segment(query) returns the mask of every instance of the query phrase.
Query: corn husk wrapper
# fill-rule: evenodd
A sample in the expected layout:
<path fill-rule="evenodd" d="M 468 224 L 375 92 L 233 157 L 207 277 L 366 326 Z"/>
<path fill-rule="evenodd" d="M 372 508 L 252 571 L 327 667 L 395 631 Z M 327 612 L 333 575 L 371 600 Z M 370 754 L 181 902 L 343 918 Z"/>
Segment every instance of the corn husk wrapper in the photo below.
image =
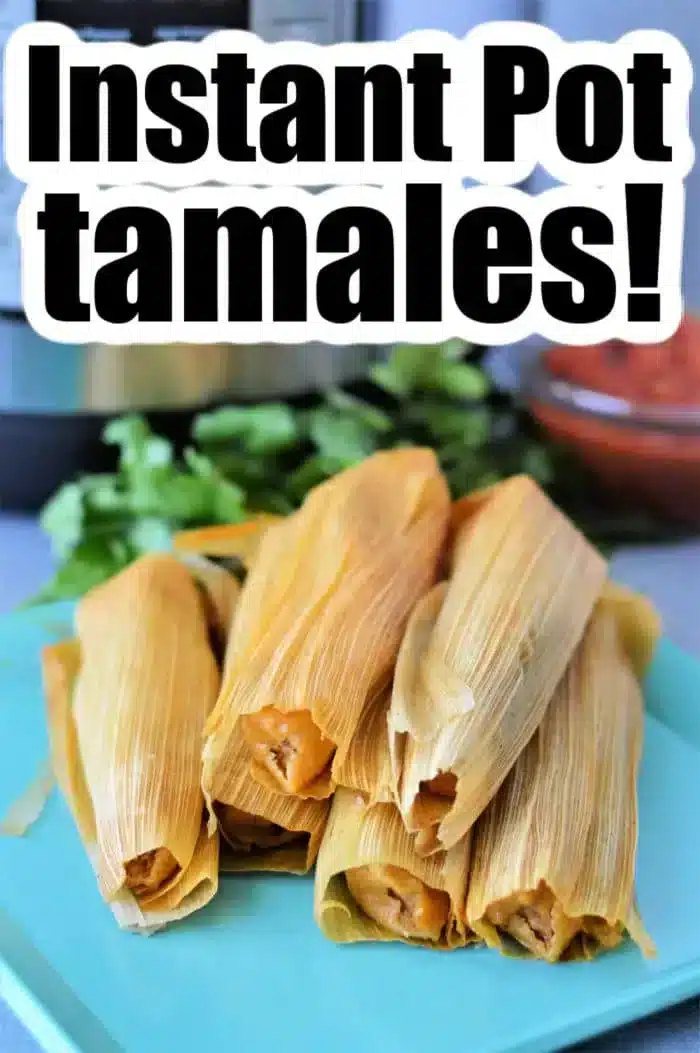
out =
<path fill-rule="evenodd" d="M 598 553 L 528 476 L 517 476 L 493 488 L 459 530 L 454 546 L 452 576 L 423 597 L 413 612 L 398 657 L 389 717 L 390 745 L 396 800 L 409 830 L 415 832 L 417 852 L 429 853 L 450 847 L 464 836 L 493 797 L 540 723 L 604 585 L 607 566 Z M 429 783 L 440 775 L 452 774 L 456 784 L 452 798 L 431 793 Z"/>
<path fill-rule="evenodd" d="M 178 532 L 173 536 L 173 548 L 176 553 L 198 555 L 205 557 L 237 560 L 247 571 L 251 567 L 266 531 L 272 526 L 282 521 L 281 516 L 262 514 L 238 524 L 217 525 Z"/>
<path fill-rule="evenodd" d="M 233 851 L 226 839 L 226 826 L 224 821 L 219 823 L 222 839 L 220 868 L 222 872 L 252 872 L 263 871 L 305 874 L 311 869 L 315 861 L 326 825 L 330 804 L 328 800 L 303 800 L 293 796 L 275 793 L 249 776 L 249 761 L 244 742 L 239 740 L 237 750 L 238 781 L 230 783 L 229 804 L 239 810 L 268 821 L 287 831 L 301 834 L 300 841 L 272 848 L 253 850 L 249 852 Z"/>
<path fill-rule="evenodd" d="M 78 640 L 69 640 L 44 648 L 42 655 L 42 666 L 53 767 L 56 780 L 70 810 L 88 858 L 99 880 L 101 865 L 95 816 L 83 769 L 72 710 L 72 693 L 80 669 L 81 655 Z M 148 905 L 147 914 L 140 906 L 137 898 L 127 889 L 120 890 L 108 904 L 121 928 L 147 935 L 195 911 L 210 901 L 218 888 L 218 838 L 210 838 L 203 824 L 191 862 L 180 882 Z"/>
<path fill-rule="evenodd" d="M 389 753 L 388 728 L 387 718 L 391 697 L 391 686 L 388 685 L 377 693 L 376 697 L 370 701 L 343 762 L 336 767 L 335 778 L 339 786 L 361 793 L 369 805 L 393 802 L 392 773 Z"/>
<path fill-rule="evenodd" d="M 398 810 L 391 804 L 369 805 L 363 795 L 347 789 L 338 789 L 335 794 L 327 827 L 317 861 L 314 895 L 314 910 L 316 921 L 324 935 L 333 942 L 395 941 L 442 949 L 456 949 L 475 939 L 464 926 L 464 912 L 469 864 L 469 836 L 448 852 L 424 858 L 415 854 L 412 839 L 405 829 Z M 405 938 L 379 925 L 360 908 L 349 891 L 345 877 L 349 869 L 374 864 L 386 864 L 404 869 L 431 889 L 446 892 L 450 898 L 451 908 L 449 922 L 439 943 Z"/>
<path fill-rule="evenodd" d="M 240 734 L 241 717 L 272 707 L 280 714 L 296 711 L 309 714 L 314 726 L 336 748 L 332 765 L 318 771 L 298 793 L 305 797 L 323 799 L 333 792 L 337 767 L 343 764 L 364 708 L 390 674 L 410 610 L 434 582 L 448 525 L 450 506 L 448 489 L 432 450 L 405 449 L 377 454 L 311 491 L 300 510 L 266 532 L 241 596 L 227 650 L 223 683 L 216 709 L 207 723 L 203 783 L 208 800 L 227 803 L 238 776 L 235 744 Z M 278 793 L 286 790 L 264 764 L 252 758 L 250 770 L 254 778 Z"/>
<path fill-rule="evenodd" d="M 203 800 L 200 784 L 201 736 L 204 723 L 216 697 L 220 677 L 208 638 L 208 626 L 200 593 L 188 570 L 172 555 L 145 556 L 84 598 L 75 612 L 81 661 L 70 702 L 62 702 L 68 716 L 62 717 L 61 704 L 49 702 L 50 724 L 68 720 L 76 742 L 70 747 L 68 732 L 54 739 L 54 768 L 67 767 L 66 793 L 75 792 L 69 769 L 79 765 L 85 790 L 80 807 L 93 815 L 84 837 L 95 841 L 96 849 L 88 848 L 103 897 L 111 903 L 128 887 L 126 868 L 139 861 L 148 869 L 169 853 L 178 866 L 174 873 L 133 894 L 141 910 L 148 914 L 174 910 L 187 897 L 190 881 L 196 878 L 198 893 L 187 914 L 215 894 L 218 847 L 202 835 Z M 208 867 L 207 881 L 199 873 L 203 857 Z"/>
<path fill-rule="evenodd" d="M 452 503 L 450 518 L 448 564 L 451 570 L 451 557 L 454 550 L 456 538 L 466 522 L 472 519 L 499 490 L 502 484 L 496 483 L 467 494 Z"/>
<path fill-rule="evenodd" d="M 187 567 L 200 589 L 212 641 L 216 654 L 224 655 L 235 611 L 240 595 L 241 585 L 233 574 L 205 557 L 190 553 L 178 554 L 178 559 Z"/>
<path fill-rule="evenodd" d="M 642 680 L 653 658 L 662 630 L 662 622 L 658 612 L 650 600 L 636 592 L 615 582 L 607 581 L 600 601 L 617 619 L 618 629 L 623 647 L 638 679 Z"/>
<path fill-rule="evenodd" d="M 507 952 L 512 946 L 500 929 L 515 937 L 522 948 L 549 961 L 591 957 L 600 950 L 619 944 L 626 930 L 647 957 L 654 955 L 654 946 L 642 923 L 635 904 L 634 880 L 637 839 L 637 776 L 643 740 L 643 700 L 632 662 L 642 638 L 649 653 L 654 649 L 649 636 L 649 611 L 645 601 L 628 596 L 625 613 L 620 618 L 620 594 L 613 589 L 602 598 L 541 725 L 497 796 L 476 825 L 467 912 L 468 923 L 491 945 Z M 631 656 L 627 646 L 634 633 L 635 607 L 639 617 Z"/>

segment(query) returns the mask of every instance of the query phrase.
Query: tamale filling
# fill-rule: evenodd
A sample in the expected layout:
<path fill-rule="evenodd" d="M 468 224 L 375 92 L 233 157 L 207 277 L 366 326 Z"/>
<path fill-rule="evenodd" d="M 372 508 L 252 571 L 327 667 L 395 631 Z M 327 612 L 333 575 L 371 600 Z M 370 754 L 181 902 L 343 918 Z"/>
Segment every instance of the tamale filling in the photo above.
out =
<path fill-rule="evenodd" d="M 137 894 L 150 893 L 156 891 L 173 877 L 180 868 L 177 862 L 168 849 L 160 848 L 139 855 L 125 864 L 126 881 L 125 886 Z"/>
<path fill-rule="evenodd" d="M 572 918 L 567 916 L 549 888 L 542 881 L 537 890 L 518 893 L 491 906 L 487 912 L 488 921 L 512 938 L 533 954 L 551 961 L 556 961 L 563 957 L 577 938 L 587 936 L 603 947 L 614 947 L 622 937 L 622 927 L 612 927 L 603 919 L 590 917 Z"/>
<path fill-rule="evenodd" d="M 438 942 L 449 919 L 450 899 L 448 893 L 430 888 L 403 868 L 390 865 L 367 865 L 347 870 L 345 875 L 348 888 L 355 901 L 371 919 L 384 928 L 404 938 L 428 940 Z"/>
<path fill-rule="evenodd" d="M 267 770 L 284 792 L 292 794 L 298 793 L 308 786 L 326 770 L 335 752 L 335 744 L 323 735 L 307 710 L 281 711 L 269 705 L 257 713 L 247 715 L 242 718 L 243 735 L 253 754 L 253 759 Z"/>
<path fill-rule="evenodd" d="M 457 779 L 455 775 L 449 772 L 440 772 L 433 779 L 425 780 L 420 783 L 420 793 L 431 794 L 441 797 L 447 798 L 453 801 L 456 797 Z"/>
<path fill-rule="evenodd" d="M 222 834 L 233 850 L 237 852 L 250 853 L 259 850 L 268 850 L 295 843 L 309 841 L 308 833 L 288 830 L 263 818 L 233 807 L 219 804 L 216 809 Z"/>

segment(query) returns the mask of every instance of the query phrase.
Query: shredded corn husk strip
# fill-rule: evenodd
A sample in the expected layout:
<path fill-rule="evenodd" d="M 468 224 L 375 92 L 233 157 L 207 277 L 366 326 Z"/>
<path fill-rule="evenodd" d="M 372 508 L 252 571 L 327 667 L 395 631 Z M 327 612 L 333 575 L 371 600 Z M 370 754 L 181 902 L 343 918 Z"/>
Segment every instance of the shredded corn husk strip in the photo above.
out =
<path fill-rule="evenodd" d="M 417 833 L 416 850 L 427 854 L 453 845 L 468 831 L 495 794 L 539 724 L 580 638 L 606 578 L 606 562 L 528 476 L 517 476 L 493 488 L 489 496 L 465 522 L 456 537 L 451 578 L 417 603 L 400 649 L 389 716 L 390 742 L 396 799 L 408 828 Z M 441 773 L 452 773 L 457 779 L 455 800 L 438 799 L 421 787 Z"/>
<path fill-rule="evenodd" d="M 426 859 L 418 856 L 396 808 L 391 804 L 368 805 L 364 796 L 348 789 L 338 789 L 334 797 L 327 829 L 322 842 L 316 869 L 314 897 L 314 910 L 317 923 L 327 938 L 339 943 L 367 941 L 397 941 L 444 949 L 463 947 L 471 938 L 464 926 L 464 910 L 469 864 L 469 837 L 449 851 Z M 379 925 L 362 911 L 350 893 L 344 875 L 348 869 L 373 864 L 388 864 L 406 870 L 429 888 L 445 892 L 450 896 L 451 909 L 449 921 L 440 942 L 406 939 Z"/>
<path fill-rule="evenodd" d="M 42 666 L 52 757 L 56 780 L 70 810 L 89 860 L 99 878 L 100 852 L 96 822 L 79 750 L 71 703 L 75 681 L 79 672 L 81 660 L 80 647 L 77 640 L 71 640 L 45 648 L 42 653 Z M 108 904 L 121 928 L 148 935 L 204 906 L 214 897 L 218 887 L 218 838 L 211 838 L 203 825 L 193 857 L 181 881 L 160 899 L 153 900 L 146 914 L 135 896 L 125 889 L 120 890 Z"/>
<path fill-rule="evenodd" d="M 335 776 L 338 786 L 357 791 L 365 796 L 369 804 L 393 802 L 392 773 L 389 752 L 387 716 L 391 697 L 390 685 L 378 692 L 376 698 L 370 702 L 361 720 L 344 761 L 336 767 Z"/>
<path fill-rule="evenodd" d="M 635 905 L 634 880 L 637 839 L 637 776 L 643 740 L 643 702 L 628 650 L 636 611 L 636 635 L 647 640 L 650 619 L 645 601 L 627 601 L 622 632 L 618 598 L 612 589 L 597 606 L 594 615 L 541 725 L 498 794 L 476 825 L 466 920 L 492 946 L 507 949 L 496 923 L 515 925 L 521 941 L 534 955 L 550 960 L 587 957 L 622 940 L 625 928 L 647 957 L 654 954 L 654 945 L 645 931 Z M 554 903 L 543 933 L 552 932 L 548 942 L 531 937 L 517 911 L 537 891 Z M 632 659 L 638 652 L 638 642 L 632 642 Z"/>
<path fill-rule="evenodd" d="M 308 840 L 275 848 L 236 854 L 226 842 L 222 839 L 221 870 L 226 872 L 249 871 L 272 871 L 306 874 L 314 864 L 326 825 L 330 802 L 326 800 L 305 800 L 273 792 L 250 776 L 248 756 L 244 742 L 240 739 L 232 744 L 230 777 L 227 783 L 227 803 L 242 811 L 266 820 L 286 830 L 308 835 Z M 210 830 L 215 829 L 216 821 L 214 816 L 210 821 Z"/>
<path fill-rule="evenodd" d="M 202 555 L 206 557 L 233 558 L 238 559 L 246 568 L 250 569 L 265 533 L 272 526 L 281 521 L 284 517 L 273 515 L 261 514 L 239 524 L 221 525 L 192 529 L 176 533 L 173 538 L 173 548 L 176 552 Z"/>
<path fill-rule="evenodd" d="M 12 804 L 0 822 L 0 836 L 22 837 L 40 817 L 55 785 L 55 780 L 50 762 L 46 761 L 40 765 L 34 778 L 22 793 Z"/>
<path fill-rule="evenodd" d="M 333 766 L 305 785 L 302 796 L 324 798 L 333 792 L 337 767 L 343 763 L 365 706 L 392 669 L 409 612 L 435 579 L 449 520 L 449 492 L 432 450 L 404 449 L 377 454 L 313 490 L 300 510 L 266 532 L 242 592 L 227 651 L 223 686 L 214 712 L 207 723 L 203 783 L 207 798 L 228 803 L 227 792 L 241 717 L 273 706 L 277 711 L 306 710 L 316 726 L 336 748 Z M 278 792 L 285 792 L 261 764 L 250 764 L 254 777 Z"/>

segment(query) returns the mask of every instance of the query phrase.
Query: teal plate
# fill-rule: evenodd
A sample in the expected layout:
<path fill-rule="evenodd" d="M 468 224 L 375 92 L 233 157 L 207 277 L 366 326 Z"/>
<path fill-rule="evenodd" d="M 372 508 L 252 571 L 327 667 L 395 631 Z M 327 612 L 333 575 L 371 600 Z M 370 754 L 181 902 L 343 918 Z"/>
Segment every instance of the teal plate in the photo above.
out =
<path fill-rule="evenodd" d="M 55 792 L 40 819 L 22 839 L 0 838 L 0 994 L 50 1053 L 217 1053 L 221 1050 L 263 1053 L 279 1048 L 308 1053 L 421 1053 L 434 1049 L 473 1053 L 543 1053 L 563 1047 L 700 993 L 700 837 L 700 666 L 664 640 L 646 683 L 648 710 L 645 754 L 640 783 L 641 830 L 637 890 L 644 919 L 658 945 L 658 958 L 648 963 L 629 945 L 592 963 L 560 966 L 508 960 L 482 948 L 444 954 L 394 945 L 337 947 L 323 940 L 312 919 L 312 880 L 289 877 L 227 877 L 215 902 L 191 919 L 149 939 L 120 932 L 99 897 L 93 876 L 64 802 Z M 47 754 L 38 654 L 40 645 L 70 633 L 71 606 L 61 605 L 0 619 L 0 815 L 23 789 Z"/>

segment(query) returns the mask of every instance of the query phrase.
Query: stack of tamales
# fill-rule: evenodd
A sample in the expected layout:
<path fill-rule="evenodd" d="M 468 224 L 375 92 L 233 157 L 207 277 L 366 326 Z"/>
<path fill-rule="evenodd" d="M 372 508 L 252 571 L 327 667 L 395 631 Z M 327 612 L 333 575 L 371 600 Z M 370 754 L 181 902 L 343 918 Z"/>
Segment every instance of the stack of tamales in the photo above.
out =
<path fill-rule="evenodd" d="M 528 476 L 517 476 L 453 505 L 433 452 L 409 448 L 376 455 L 316 488 L 294 515 L 189 532 L 176 538 L 173 555 L 146 556 L 78 604 L 75 640 L 46 650 L 44 662 L 54 766 L 102 891 L 121 925 L 148 932 L 205 905 L 217 892 L 220 871 L 275 870 L 303 874 L 316 865 L 314 915 L 325 936 L 335 941 L 394 940 L 450 950 L 476 943 L 556 961 L 589 956 L 630 936 L 647 955 L 654 950 L 636 907 L 637 773 L 642 748 L 643 714 L 639 683 L 660 631 L 651 605 L 608 582 L 606 562 Z M 229 570 L 246 574 L 242 587 Z"/>

